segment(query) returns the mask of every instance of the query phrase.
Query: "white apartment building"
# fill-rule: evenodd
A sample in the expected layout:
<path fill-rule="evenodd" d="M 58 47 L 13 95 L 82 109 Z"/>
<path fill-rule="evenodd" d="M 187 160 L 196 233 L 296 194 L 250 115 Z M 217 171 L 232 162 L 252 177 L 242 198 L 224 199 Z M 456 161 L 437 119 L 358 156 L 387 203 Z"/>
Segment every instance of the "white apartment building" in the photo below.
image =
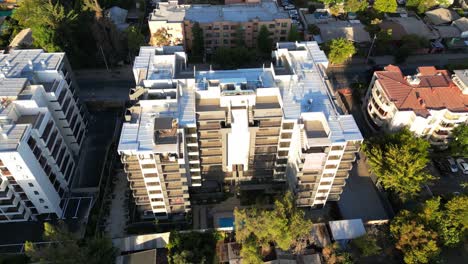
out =
<path fill-rule="evenodd" d="M 86 127 L 85 110 L 76 97 L 77 89 L 70 66 L 64 53 L 46 53 L 41 50 L 16 50 L 8 54 L 0 54 L 0 172 L 1 176 L 0 191 L 0 222 L 35 220 L 39 214 L 54 214 L 61 218 L 63 213 L 64 201 L 77 168 L 77 158 L 80 152 L 80 148 L 86 133 Z"/>
<path fill-rule="evenodd" d="M 412 76 L 405 76 L 397 66 L 389 65 L 382 71 L 375 72 L 365 98 L 365 104 L 368 122 L 376 129 L 381 128 L 389 130 L 395 130 L 406 126 L 417 135 L 428 138 L 432 145 L 445 149 L 450 138 L 450 131 L 459 124 L 466 123 L 468 115 L 468 101 L 467 76 L 466 71 L 456 71 L 452 78 L 446 70 L 438 70 L 434 67 L 419 67 L 417 73 Z"/>
<path fill-rule="evenodd" d="M 327 58 L 316 42 L 279 43 L 273 54 L 274 63 L 268 67 L 247 69 L 199 71 L 187 68 L 186 56 L 181 47 L 142 47 L 134 65 L 134 73 L 137 87 L 130 96 L 138 103 L 127 111 L 127 121 L 123 127 L 118 149 L 124 163 L 137 205 L 144 214 L 165 217 L 190 210 L 188 188 L 205 188 L 207 183 L 230 184 L 253 190 L 262 190 L 273 184 L 286 184 L 296 193 L 298 206 L 322 206 L 328 201 L 337 201 L 363 138 L 352 116 L 339 113 L 325 80 L 324 71 L 328 64 Z"/>

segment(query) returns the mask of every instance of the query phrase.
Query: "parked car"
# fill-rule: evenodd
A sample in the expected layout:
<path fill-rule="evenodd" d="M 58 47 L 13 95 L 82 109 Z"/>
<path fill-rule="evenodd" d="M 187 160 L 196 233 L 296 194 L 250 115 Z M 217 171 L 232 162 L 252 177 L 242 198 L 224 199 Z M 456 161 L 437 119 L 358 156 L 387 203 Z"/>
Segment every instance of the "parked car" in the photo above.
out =
<path fill-rule="evenodd" d="M 290 2 L 286 0 L 282 1 L 281 2 L 283 7 L 290 5 Z"/>
<path fill-rule="evenodd" d="M 450 168 L 451 172 L 458 172 L 458 168 L 456 162 L 455 164 L 455 160 L 452 157 L 448 157 L 447 160 L 448 163 Z"/>
<path fill-rule="evenodd" d="M 462 170 L 463 174 L 468 174 L 468 163 L 467 163 L 463 160 L 465 159 L 459 158 L 455 161 L 457 161 L 458 167 Z"/>
<path fill-rule="evenodd" d="M 294 9 L 293 10 L 289 10 L 288 12 L 290 16 L 294 15 L 298 15 L 298 11 Z"/>
<path fill-rule="evenodd" d="M 295 6 L 291 4 L 287 5 L 283 8 L 286 10 L 291 10 L 295 9 Z"/>

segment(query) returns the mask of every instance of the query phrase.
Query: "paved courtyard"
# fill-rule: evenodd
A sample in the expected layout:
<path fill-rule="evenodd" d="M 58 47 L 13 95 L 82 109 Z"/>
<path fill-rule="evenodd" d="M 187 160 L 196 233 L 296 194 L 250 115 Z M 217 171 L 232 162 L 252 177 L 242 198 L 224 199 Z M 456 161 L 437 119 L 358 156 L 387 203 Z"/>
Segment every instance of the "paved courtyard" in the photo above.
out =
<path fill-rule="evenodd" d="M 111 238 L 117 238 L 125 236 L 125 228 L 129 219 L 128 198 L 129 200 L 128 183 L 125 173 L 122 171 L 116 173 L 112 179 L 114 186 L 113 192 L 111 198 L 111 202 L 109 214 L 107 221 L 108 225 L 106 225 L 106 231 Z"/>

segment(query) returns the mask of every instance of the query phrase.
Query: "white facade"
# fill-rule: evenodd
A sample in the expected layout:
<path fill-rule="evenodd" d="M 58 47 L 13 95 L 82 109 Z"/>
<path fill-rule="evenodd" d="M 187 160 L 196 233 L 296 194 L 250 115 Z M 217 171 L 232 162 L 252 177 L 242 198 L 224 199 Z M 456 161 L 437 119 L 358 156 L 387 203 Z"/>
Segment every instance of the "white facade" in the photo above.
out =
<path fill-rule="evenodd" d="M 315 42 L 299 43 L 280 43 L 273 55 L 275 63 L 268 67 L 247 69 L 210 71 L 198 71 L 186 68 L 186 57 L 181 47 L 166 47 L 162 48 L 142 47 L 134 65 L 134 73 L 137 87 L 129 96 L 137 102 L 127 113 L 128 122 L 124 123 L 118 149 L 126 168 L 131 187 L 140 185 L 142 189 L 134 189 L 134 196 L 141 209 L 146 212 L 174 214 L 174 208 L 181 212 L 190 210 L 188 188 L 200 189 L 211 188 L 208 182 L 239 185 L 240 189 L 265 191 L 274 185 L 287 183 L 297 196 L 298 206 L 322 206 L 328 201 L 337 201 L 363 138 L 352 116 L 340 114 L 325 82 L 324 71 L 328 64 L 327 58 Z M 170 157 L 178 166 L 172 182 L 165 182 L 164 161 Z M 178 191 L 185 207 L 172 207 L 168 186 Z M 178 140 L 159 142 L 158 135 L 162 129 L 166 136 L 175 136 Z M 152 173 L 157 184 L 148 185 L 147 173 Z M 160 204 L 153 203 L 152 189 L 156 191 Z M 147 155 L 150 171 L 141 165 L 147 160 L 141 155 Z"/>
<path fill-rule="evenodd" d="M 418 101 L 417 108 L 399 107 L 394 100 L 392 100 L 379 79 L 379 74 L 374 74 L 365 98 L 365 105 L 368 116 L 367 120 L 371 123 L 371 126 L 375 126 L 390 130 L 397 130 L 403 127 L 406 127 L 417 135 L 428 138 L 431 144 L 445 149 L 450 139 L 450 132 L 458 125 L 467 122 L 468 116 L 468 110 L 463 103 L 456 110 L 448 108 L 457 106 L 449 105 L 448 99 L 455 103 L 456 96 L 458 100 L 468 102 L 468 93 L 466 87 L 466 77 L 462 71 L 457 71 L 458 74 L 452 75 L 453 83 L 451 79 L 445 87 L 437 87 L 432 89 L 447 89 L 437 97 L 437 101 L 424 96 L 423 91 L 415 93 L 421 97 L 414 99 Z M 431 107 L 431 105 L 426 105 L 426 101 L 434 104 L 447 105 L 447 107 Z M 426 76 L 420 73 L 410 78 L 413 79 L 417 77 L 422 78 Z M 432 88 L 420 88 L 416 85 L 413 86 L 418 89 L 430 89 Z M 449 91 L 449 86 L 457 87 Z M 435 92 L 431 92 L 430 96 Z"/>
<path fill-rule="evenodd" d="M 41 50 L 16 50 L 9 54 L 0 55 L 0 98 L 1 102 L 0 113 L 0 129 L 2 134 L 0 140 L 0 168 L 1 172 L 0 199 L 0 222 L 19 221 L 35 219 L 37 215 L 50 213 L 61 217 L 63 213 L 63 201 L 68 192 L 76 170 L 78 156 L 86 131 L 86 123 L 84 115 L 84 110 L 77 100 L 76 88 L 70 67 L 64 53 L 46 53 Z"/>

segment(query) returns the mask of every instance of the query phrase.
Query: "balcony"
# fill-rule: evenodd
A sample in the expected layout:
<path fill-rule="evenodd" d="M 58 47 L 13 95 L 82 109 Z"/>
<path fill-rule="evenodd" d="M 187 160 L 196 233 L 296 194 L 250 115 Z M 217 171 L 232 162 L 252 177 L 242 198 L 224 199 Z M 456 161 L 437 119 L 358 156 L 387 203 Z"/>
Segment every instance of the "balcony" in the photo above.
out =
<path fill-rule="evenodd" d="M 162 168 L 163 172 L 168 173 L 172 173 L 179 172 L 179 165 L 177 164 L 173 164 L 175 165 L 163 165 Z"/>
<path fill-rule="evenodd" d="M 342 161 L 346 161 L 353 162 L 356 160 L 356 155 L 353 153 L 348 153 L 344 155 L 343 154 Z"/>
<path fill-rule="evenodd" d="M 349 174 L 349 172 L 347 171 L 338 171 L 336 174 L 335 178 L 340 178 L 344 179 L 348 178 Z"/>
<path fill-rule="evenodd" d="M 131 190 L 144 189 L 146 190 L 146 186 L 144 182 L 139 182 L 140 181 L 136 182 L 131 182 L 130 184 L 130 188 Z"/>
<path fill-rule="evenodd" d="M 169 207 L 171 212 L 174 213 L 181 213 L 185 212 L 185 208 L 182 204 L 182 206 L 171 206 Z"/>
<path fill-rule="evenodd" d="M 147 189 L 135 189 L 137 190 L 133 190 L 133 195 L 135 198 L 142 197 L 147 197 L 148 195 L 147 191 L 145 190 Z"/>
<path fill-rule="evenodd" d="M 179 190 L 170 190 L 172 191 L 167 191 L 167 196 L 170 197 L 182 197 L 183 195 L 183 191 Z"/>
<path fill-rule="evenodd" d="M 135 172 L 140 172 L 141 170 L 140 166 L 135 164 L 125 164 L 124 169 L 124 171 L 128 173 Z"/>
<path fill-rule="evenodd" d="M 352 164 L 350 163 L 341 163 L 339 167 L 338 168 L 339 171 L 343 170 L 348 171 L 352 169 Z"/>
<path fill-rule="evenodd" d="M 142 174 L 140 173 L 128 173 L 127 176 L 127 180 L 130 181 L 142 180 L 144 179 Z"/>
<path fill-rule="evenodd" d="M 222 147 L 222 143 L 219 141 L 208 142 L 204 141 L 200 141 L 200 147 L 203 148 L 220 148 Z"/>
<path fill-rule="evenodd" d="M 344 186 L 346 182 L 344 179 L 335 179 L 333 183 L 333 186 Z"/>
<path fill-rule="evenodd" d="M 449 131 L 441 130 L 437 130 L 439 131 L 434 131 L 432 135 L 433 137 L 441 139 L 445 139 L 445 138 L 449 137 Z"/>
<path fill-rule="evenodd" d="M 164 181 L 167 182 L 180 182 L 181 180 L 181 179 L 180 175 L 174 176 L 176 175 L 172 175 L 164 174 Z"/>
<path fill-rule="evenodd" d="M 150 204 L 150 201 L 148 197 L 139 197 L 135 199 L 135 204 L 138 205 L 146 205 Z"/>

